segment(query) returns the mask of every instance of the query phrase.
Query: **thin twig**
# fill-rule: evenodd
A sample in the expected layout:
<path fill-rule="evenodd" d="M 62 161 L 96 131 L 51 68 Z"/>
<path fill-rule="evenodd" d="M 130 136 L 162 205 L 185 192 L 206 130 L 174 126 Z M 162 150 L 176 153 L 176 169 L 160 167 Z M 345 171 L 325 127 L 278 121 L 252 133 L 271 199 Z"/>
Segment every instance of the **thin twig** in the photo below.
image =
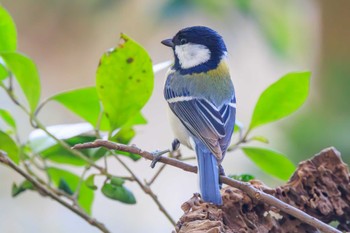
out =
<path fill-rule="evenodd" d="M 231 179 L 225 176 L 220 176 L 220 180 L 224 183 L 228 185 L 239 189 L 245 192 L 252 198 L 256 200 L 276 207 L 282 211 L 318 229 L 323 232 L 328 233 L 341 233 L 341 232 L 329 225 L 324 223 L 321 221 L 288 204 L 252 186 L 251 184 Z M 89 148 L 104 147 L 111 150 L 117 150 L 137 154 L 149 160 L 153 160 L 155 156 L 151 153 L 140 149 L 135 146 L 130 146 L 116 143 L 104 140 L 95 140 L 97 141 L 82 144 L 78 144 L 73 147 L 73 149 L 82 149 Z M 178 160 L 171 158 L 165 157 L 161 157 L 158 161 L 175 167 L 176 167 L 189 172 L 197 173 L 197 167 L 190 165 Z"/>
<path fill-rule="evenodd" d="M 47 181 L 49 182 L 46 182 L 42 179 L 31 169 L 30 165 L 32 164 L 27 161 L 24 161 L 24 165 L 25 171 L 26 171 L 28 175 L 32 176 L 33 180 L 34 179 L 43 186 L 44 186 L 48 189 L 55 193 L 55 194 L 59 196 L 63 196 L 68 199 L 72 201 L 73 202 L 75 201 L 73 197 L 65 192 L 61 191 L 62 190 L 52 188 L 50 185 L 50 183 L 51 178 L 50 177 L 48 173 L 46 173 L 46 174 L 48 178 L 49 176 L 50 180 Z"/>
<path fill-rule="evenodd" d="M 80 177 L 79 180 L 78 184 L 75 191 L 73 195 L 74 204 L 78 206 L 78 198 L 80 191 L 82 183 L 83 185 L 85 175 L 86 173 L 90 168 L 90 166 L 86 166 L 83 171 L 83 172 Z"/>
<path fill-rule="evenodd" d="M 112 142 L 110 141 L 98 139 L 93 142 L 90 142 L 81 144 L 77 144 L 71 148 L 74 149 L 80 149 L 93 148 L 104 147 L 111 150 L 118 150 L 126 152 L 128 152 L 140 155 L 140 156 L 152 161 L 156 157 L 150 152 L 142 150 L 134 145 L 130 145 L 132 146 Z M 183 170 L 196 173 L 197 171 L 197 167 L 182 162 L 176 159 L 165 157 L 159 157 L 161 158 L 157 161 L 171 165 L 177 167 Z"/>
<path fill-rule="evenodd" d="M 38 125 L 36 126 L 45 132 L 45 133 L 53 139 L 60 145 L 65 149 L 86 162 L 93 167 L 97 169 L 102 173 L 105 174 L 106 172 L 104 168 L 98 165 L 93 161 L 80 152 L 78 151 L 71 150 L 70 146 L 64 141 L 57 138 L 57 137 L 47 130 L 45 126 L 34 116 L 33 117 L 33 121 Z"/>
<path fill-rule="evenodd" d="M 59 139 L 54 135 L 48 131 L 44 125 L 39 121 L 35 114 L 31 114 L 27 108 L 17 100 L 17 98 L 14 93 L 12 88 L 6 88 L 5 86 L 1 85 L 0 86 L 4 88 L 8 95 L 14 103 L 20 107 L 30 118 L 31 119 L 31 123 L 35 128 L 39 128 L 42 130 L 49 136 L 53 139 L 60 145 L 68 151 L 72 153 L 76 156 L 83 160 L 93 167 L 94 167 L 100 171 L 101 173 L 105 174 L 106 172 L 103 168 L 99 166 L 91 160 L 78 151 L 70 150 L 70 146 L 64 141 Z M 11 74 L 10 79 L 12 75 L 13 74 Z M 45 104 L 48 100 L 44 103 Z"/>
<path fill-rule="evenodd" d="M 73 212 L 78 215 L 92 225 L 96 227 L 105 233 L 110 233 L 110 231 L 100 222 L 94 218 L 91 217 L 84 212 L 68 203 L 60 198 L 59 196 L 41 184 L 33 178 L 22 169 L 9 159 L 7 155 L 4 153 L 0 151 L 0 163 L 7 165 L 33 184 L 40 194 L 45 195 L 50 197 L 64 206 Z"/>
<path fill-rule="evenodd" d="M 164 169 L 166 166 L 167 165 L 163 163 L 156 173 L 155 174 L 150 181 L 145 181 L 145 183 L 149 186 L 151 186 L 156 179 Z"/>
<path fill-rule="evenodd" d="M 159 209 L 166 217 L 171 223 L 174 227 L 176 224 L 175 220 L 173 220 L 169 213 L 168 213 L 164 207 L 160 202 L 158 199 L 158 198 L 152 190 L 147 184 L 145 186 L 141 181 L 134 173 L 122 160 L 117 154 L 113 153 L 114 157 L 118 160 L 118 162 L 122 164 L 122 165 L 131 175 L 144 192 L 150 196 L 154 201 L 158 207 Z"/>
<path fill-rule="evenodd" d="M 236 150 L 239 146 L 241 144 L 246 143 L 248 142 L 247 138 L 249 133 L 250 133 L 251 129 L 249 128 L 242 137 L 243 130 L 240 131 L 239 140 L 235 143 L 230 146 L 227 150 L 228 152 Z"/>

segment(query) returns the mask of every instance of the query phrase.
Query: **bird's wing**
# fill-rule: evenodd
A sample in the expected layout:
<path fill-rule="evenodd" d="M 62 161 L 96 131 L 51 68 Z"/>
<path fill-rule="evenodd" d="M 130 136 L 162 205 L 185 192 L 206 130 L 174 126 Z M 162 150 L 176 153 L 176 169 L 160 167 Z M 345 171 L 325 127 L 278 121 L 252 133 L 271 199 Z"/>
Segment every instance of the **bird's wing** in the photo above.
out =
<path fill-rule="evenodd" d="M 217 158 L 218 160 L 222 160 L 223 153 L 226 149 L 228 145 L 224 145 L 230 140 L 234 123 L 234 119 L 232 122 L 232 115 L 234 118 L 235 112 L 235 106 L 229 101 L 220 108 L 220 109 L 205 99 L 186 95 L 181 96 L 175 94 L 169 87 L 165 89 L 165 97 L 171 109 L 189 131 L 193 135 L 200 139 Z"/>
<path fill-rule="evenodd" d="M 236 114 L 236 100 L 235 96 L 233 96 L 230 101 L 222 106 L 220 110 L 220 116 L 221 114 L 223 120 L 226 133 L 225 137 L 221 138 L 219 142 L 222 150 L 225 153 L 231 141 L 231 137 L 234 129 Z"/>

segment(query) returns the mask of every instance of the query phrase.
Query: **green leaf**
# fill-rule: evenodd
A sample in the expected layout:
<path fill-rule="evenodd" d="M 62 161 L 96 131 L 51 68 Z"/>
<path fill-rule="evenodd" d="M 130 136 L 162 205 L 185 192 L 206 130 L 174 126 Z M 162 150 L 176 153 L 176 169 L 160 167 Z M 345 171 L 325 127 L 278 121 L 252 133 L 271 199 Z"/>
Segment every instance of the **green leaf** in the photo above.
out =
<path fill-rule="evenodd" d="M 121 178 L 113 176 L 114 177 L 111 177 L 110 183 L 113 185 L 118 186 L 122 186 L 125 182 L 125 180 Z"/>
<path fill-rule="evenodd" d="M 0 83 L 1 85 L 1 81 L 5 80 L 9 75 L 9 74 L 5 67 L 1 64 L 0 65 Z"/>
<path fill-rule="evenodd" d="M 241 174 L 239 175 L 229 175 L 230 178 L 241 181 L 246 182 L 250 181 L 251 180 L 255 179 L 255 177 L 253 175 L 249 174 Z"/>
<path fill-rule="evenodd" d="M 0 150 L 5 151 L 10 159 L 14 162 L 14 163 L 19 164 L 19 153 L 20 151 L 17 145 L 13 139 L 8 135 L 2 131 L 0 131 Z"/>
<path fill-rule="evenodd" d="M 58 188 L 63 191 L 70 195 L 73 195 L 74 193 L 71 188 L 70 188 L 68 184 L 64 179 L 60 179 L 59 181 Z"/>
<path fill-rule="evenodd" d="M 109 140 L 119 143 L 124 144 L 129 144 L 136 134 L 135 130 L 131 127 L 135 125 L 144 124 L 148 123 L 147 122 L 146 120 L 142 115 L 140 111 L 134 118 L 132 118 L 126 123 L 124 127 L 117 131 L 117 133 L 111 137 L 110 138 Z M 126 156 L 130 158 L 135 161 L 139 160 L 141 157 L 140 155 L 128 152 L 120 151 L 118 151 L 118 154 Z"/>
<path fill-rule="evenodd" d="M 93 127 L 88 123 L 77 123 L 73 124 L 66 124 L 54 125 L 46 127 L 47 130 L 57 138 L 62 140 L 72 138 L 76 136 L 82 135 L 89 132 L 93 131 Z M 52 146 L 57 144 L 57 142 L 51 137 L 47 135 L 47 133 L 40 129 L 36 129 L 31 132 L 29 136 L 29 144 L 31 148 L 35 153 L 39 153 L 44 150 Z"/>
<path fill-rule="evenodd" d="M 287 74 L 267 88 L 260 96 L 258 101 L 255 107 L 249 129 L 252 129 L 264 124 L 275 121 L 284 117 L 290 114 L 298 109 L 305 101 L 308 95 L 309 89 L 310 72 L 296 72 Z"/>
<path fill-rule="evenodd" d="M 8 69 L 13 73 L 23 92 L 29 104 L 31 112 L 34 112 L 38 104 L 40 97 L 40 84 L 39 75 L 36 66 L 33 61 L 29 58 L 21 54 L 15 52 L 11 53 L 0 53 L 1 57 L 2 57 L 6 64 Z"/>
<path fill-rule="evenodd" d="M 0 109 L 0 118 L 2 118 L 4 122 L 8 125 L 13 129 L 16 129 L 16 123 L 14 119 L 10 113 L 6 110 L 4 109 Z"/>
<path fill-rule="evenodd" d="M 129 144 L 132 139 L 136 134 L 134 129 L 128 127 L 124 127 L 118 131 L 116 135 L 112 136 L 109 140 L 119 143 L 124 144 Z M 117 153 L 128 157 L 135 161 L 136 161 L 141 158 L 141 156 L 133 153 L 121 151 L 117 151 L 119 152 Z"/>
<path fill-rule="evenodd" d="M 0 51 L 15 51 L 17 47 L 17 35 L 15 23 L 13 22 L 12 18 L 8 12 L 0 5 Z"/>
<path fill-rule="evenodd" d="M 94 180 L 96 174 L 91 174 L 85 181 L 85 185 L 89 188 L 93 190 L 97 190 L 98 187 L 95 185 Z"/>
<path fill-rule="evenodd" d="M 27 190 L 34 190 L 34 186 L 30 181 L 27 180 L 23 181 L 18 187 L 16 183 L 13 183 L 12 188 L 12 197 L 15 197 Z"/>
<path fill-rule="evenodd" d="M 59 144 L 56 144 L 40 152 L 40 156 L 51 161 L 62 164 L 68 164 L 78 166 L 83 166 L 87 164 L 87 162 L 73 154 L 71 150 L 69 151 Z M 85 156 L 95 161 L 102 157 L 106 153 L 106 149 L 102 148 L 96 148 L 94 149 L 84 149 L 80 150 Z M 82 143 L 90 142 L 96 140 L 96 137 L 92 136 L 88 136 L 80 135 L 64 140 L 69 146 L 73 146 L 77 144 Z"/>
<path fill-rule="evenodd" d="M 96 84 L 98 95 L 102 102 L 105 113 L 110 122 L 111 132 L 118 128 L 120 128 L 124 125 L 139 112 L 151 96 L 154 83 L 154 77 L 151 60 L 145 49 L 122 33 L 121 38 L 124 41 L 119 46 L 108 52 L 103 55 L 100 61 L 96 76 Z"/>
<path fill-rule="evenodd" d="M 264 171 L 269 174 L 283 180 L 288 180 L 294 171 L 295 167 L 293 163 L 284 155 L 278 152 L 269 149 L 253 147 L 242 147 L 243 152 L 259 167 Z"/>
<path fill-rule="evenodd" d="M 101 111 L 100 101 L 97 94 L 96 87 L 87 87 L 85 88 L 77 89 L 60 93 L 53 96 L 48 99 L 58 102 L 82 118 L 94 126 L 96 126 L 99 120 Z M 106 114 L 102 114 L 100 125 L 100 130 L 109 130 L 109 123 L 105 115 Z"/>
<path fill-rule="evenodd" d="M 117 134 L 113 136 L 110 140 L 113 141 L 118 142 L 116 143 L 128 144 L 131 140 L 136 134 L 134 129 L 130 128 L 126 127 L 128 128 L 123 128 L 119 130 Z"/>
<path fill-rule="evenodd" d="M 123 186 L 115 185 L 109 183 L 105 183 L 102 188 L 101 190 L 104 195 L 109 198 L 115 200 L 128 204 L 135 204 L 136 202 L 136 200 L 133 194 L 127 189 Z"/>
<path fill-rule="evenodd" d="M 75 192 L 77 188 L 80 181 L 80 177 L 70 172 L 65 170 L 52 167 L 48 167 L 47 171 L 52 180 L 52 181 L 57 187 L 62 189 L 68 193 L 71 194 Z M 93 202 L 94 196 L 93 190 L 90 189 L 84 185 L 81 185 L 79 194 L 78 195 L 78 203 L 80 207 L 84 209 L 87 213 L 91 215 L 91 207 Z"/>
<path fill-rule="evenodd" d="M 126 124 L 123 125 L 123 128 L 130 127 L 137 125 L 142 125 L 147 124 L 147 120 L 144 117 L 141 112 L 136 113 L 133 117 L 132 115 L 131 119 L 130 117 Z"/>
<path fill-rule="evenodd" d="M 43 131 L 41 130 L 35 130 L 30 133 L 29 138 L 29 145 L 31 149 L 34 153 L 38 154 L 44 158 L 57 163 L 68 164 L 72 165 L 81 166 L 86 165 L 86 161 L 78 157 L 72 153 L 72 150 L 68 150 L 63 147 L 54 140 Z M 79 143 L 83 143 L 90 142 L 96 140 L 96 136 L 90 132 L 94 129 L 89 123 L 80 123 L 76 124 L 55 125 L 47 127 L 47 130 L 58 138 L 66 142 L 68 145 L 73 146 Z M 107 150 L 104 148 L 93 148 L 87 149 L 80 150 L 85 156 L 95 161 L 105 155 Z"/>

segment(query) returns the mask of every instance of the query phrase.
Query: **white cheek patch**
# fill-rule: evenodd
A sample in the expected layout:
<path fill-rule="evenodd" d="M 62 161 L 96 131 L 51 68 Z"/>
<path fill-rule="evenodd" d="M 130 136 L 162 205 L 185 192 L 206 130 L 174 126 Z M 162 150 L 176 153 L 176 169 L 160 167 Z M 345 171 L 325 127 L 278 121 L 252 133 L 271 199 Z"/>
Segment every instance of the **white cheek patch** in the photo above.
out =
<path fill-rule="evenodd" d="M 209 49 L 205 46 L 200 44 L 196 44 L 188 43 L 187 44 L 181 45 L 176 45 L 175 48 L 175 52 L 179 60 L 179 62 L 181 66 L 181 68 L 186 69 L 191 68 L 197 66 L 206 62 L 210 59 L 211 53 Z"/>

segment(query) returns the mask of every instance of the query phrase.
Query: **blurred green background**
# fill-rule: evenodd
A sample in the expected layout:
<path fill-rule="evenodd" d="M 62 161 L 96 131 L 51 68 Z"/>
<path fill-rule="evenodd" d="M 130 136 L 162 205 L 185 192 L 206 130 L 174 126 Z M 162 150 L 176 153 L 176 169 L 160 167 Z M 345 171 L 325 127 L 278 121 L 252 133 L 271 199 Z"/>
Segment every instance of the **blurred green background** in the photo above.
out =
<path fill-rule="evenodd" d="M 341 152 L 344 160 L 350 162 L 350 144 L 348 134 L 350 130 L 350 13 L 350 0 L 331 1 L 323 0 L 268 0 L 264 1 L 244 0 L 165 0 L 75 0 L 26 0 L 22 1 L 2 0 L 1 2 L 14 18 L 18 29 L 19 50 L 30 56 L 38 64 L 43 90 L 42 99 L 64 90 L 93 85 L 95 81 L 95 72 L 99 59 L 103 52 L 117 44 L 120 32 L 125 33 L 146 47 L 155 63 L 171 59 L 172 54 L 160 44 L 161 40 L 172 36 L 181 28 L 193 25 L 204 25 L 214 28 L 224 37 L 229 49 L 231 72 L 238 98 L 238 119 L 247 127 L 255 103 L 261 92 L 270 84 L 289 71 L 312 70 L 311 92 L 307 103 L 298 111 L 290 117 L 257 130 L 256 134 L 270 138 L 270 146 L 286 154 L 295 163 L 310 157 L 324 148 L 334 146 Z M 22 179 L 1 166 L 0 171 L 1 186 L 0 197 L 0 232 L 75 232 L 79 230 L 86 232 L 98 232 L 73 214 L 49 200 L 44 199 L 35 193 L 28 193 L 16 199 L 10 197 L 11 182 Z M 93 214 L 114 232 L 170 232 L 172 227 L 147 196 L 137 191 L 138 205 L 128 206 L 107 200 L 103 197 L 96 197 Z M 166 120 L 166 104 L 162 96 L 165 71 L 157 74 L 154 93 L 144 112 L 149 124 L 138 129 L 138 134 L 134 141 L 140 147 L 149 150 L 168 148 L 173 137 Z M 196 191 L 196 177 L 169 168 L 155 186 L 158 195 L 175 219 L 181 215 L 180 205 Z M 281 183 L 266 176 L 239 152 L 225 157 L 224 166 L 227 173 L 250 173 L 272 186 Z M 40 116 L 47 125 L 77 122 L 81 121 L 58 105 L 49 104 Z M 9 109 L 16 117 L 22 137 L 26 138 L 31 130 L 24 115 L 0 92 L 0 107 Z M 134 168 L 148 178 L 153 174 L 147 162 L 141 161 Z"/>

